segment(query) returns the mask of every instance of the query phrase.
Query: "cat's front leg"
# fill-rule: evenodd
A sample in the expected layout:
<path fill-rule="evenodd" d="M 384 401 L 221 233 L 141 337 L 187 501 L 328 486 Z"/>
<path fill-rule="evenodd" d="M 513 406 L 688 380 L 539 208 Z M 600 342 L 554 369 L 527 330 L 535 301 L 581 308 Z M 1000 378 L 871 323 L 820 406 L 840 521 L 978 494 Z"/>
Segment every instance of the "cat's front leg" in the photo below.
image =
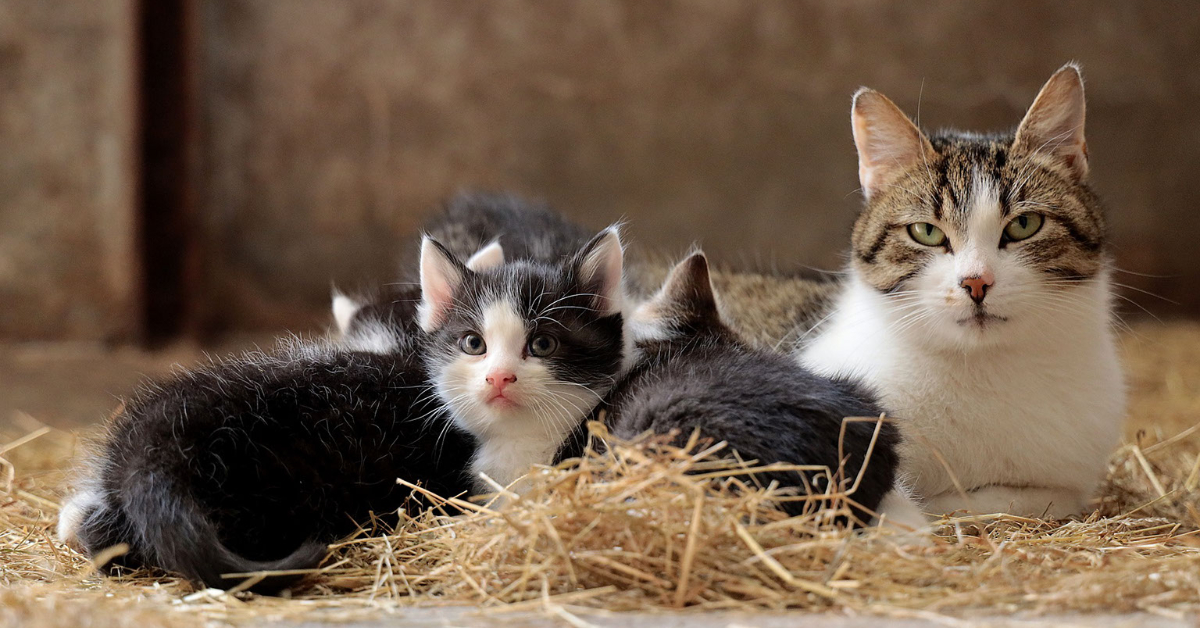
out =
<path fill-rule="evenodd" d="M 926 512 L 937 514 L 948 514 L 958 511 L 979 514 L 1004 513 L 1033 517 L 1064 518 L 1082 513 L 1088 496 L 1077 488 L 1020 487 L 993 485 L 972 490 L 963 495 L 955 491 L 927 498 L 925 505 Z"/>

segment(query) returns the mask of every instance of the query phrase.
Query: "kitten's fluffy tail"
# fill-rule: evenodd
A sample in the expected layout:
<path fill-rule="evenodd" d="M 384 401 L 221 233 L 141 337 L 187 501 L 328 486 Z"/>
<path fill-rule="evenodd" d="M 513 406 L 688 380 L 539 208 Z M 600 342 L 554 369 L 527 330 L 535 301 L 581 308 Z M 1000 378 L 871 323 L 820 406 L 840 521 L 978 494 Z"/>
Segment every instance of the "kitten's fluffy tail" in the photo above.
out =
<path fill-rule="evenodd" d="M 230 550 L 219 539 L 215 525 L 190 498 L 181 496 L 172 483 L 150 472 L 127 483 L 120 492 L 111 492 L 98 500 L 93 496 L 85 502 L 77 522 L 65 536 L 60 528 L 60 536 L 94 557 L 110 547 L 126 542 L 130 548 L 126 555 L 115 560 L 114 565 L 149 565 L 184 575 L 189 579 L 215 588 L 229 589 L 245 581 L 245 577 L 225 578 L 225 574 L 311 569 L 317 566 L 327 553 L 327 544 L 307 541 L 285 558 L 267 561 L 250 560 Z M 253 592 L 268 594 L 276 593 L 300 580 L 304 574 L 279 574 L 265 577 L 248 588 Z"/>

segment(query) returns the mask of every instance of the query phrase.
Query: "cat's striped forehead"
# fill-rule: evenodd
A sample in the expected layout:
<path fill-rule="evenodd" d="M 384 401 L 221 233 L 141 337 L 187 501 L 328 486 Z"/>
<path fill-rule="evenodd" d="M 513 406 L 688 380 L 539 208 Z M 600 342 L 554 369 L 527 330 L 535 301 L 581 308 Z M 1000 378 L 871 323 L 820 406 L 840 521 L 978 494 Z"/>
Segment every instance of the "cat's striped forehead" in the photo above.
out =
<path fill-rule="evenodd" d="M 1025 212 L 1036 212 L 1047 216 L 1045 232 L 1022 248 L 1021 255 L 1040 270 L 1059 277 L 1085 278 L 1097 272 L 1103 260 L 1104 222 L 1098 200 L 1086 185 L 1073 180 L 1058 160 L 1036 153 L 1029 155 L 1013 153 L 1013 136 L 950 133 L 929 137 L 934 152 L 872 197 L 856 223 L 852 240 L 854 263 L 869 283 L 882 290 L 895 290 L 934 256 L 945 251 L 913 243 L 906 230 L 910 223 L 930 222 L 948 233 L 950 252 L 972 235 L 994 237 L 997 248 L 1003 246 L 1000 236 L 1004 223 Z"/>

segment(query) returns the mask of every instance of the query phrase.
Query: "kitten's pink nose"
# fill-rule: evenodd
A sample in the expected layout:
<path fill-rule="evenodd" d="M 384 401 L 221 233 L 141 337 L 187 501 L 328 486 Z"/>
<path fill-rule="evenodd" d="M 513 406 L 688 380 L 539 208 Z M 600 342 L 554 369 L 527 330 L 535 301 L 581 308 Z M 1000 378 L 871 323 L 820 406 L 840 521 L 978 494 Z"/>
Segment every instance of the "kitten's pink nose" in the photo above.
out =
<path fill-rule="evenodd" d="M 981 275 L 966 277 L 961 280 L 960 286 L 969 293 L 972 300 L 977 304 L 981 304 L 986 296 L 988 288 L 994 284 L 994 276 L 990 273 L 985 273 Z"/>
<path fill-rule="evenodd" d="M 495 388 L 497 392 L 502 394 L 505 387 L 517 381 L 516 375 L 509 371 L 495 371 L 485 376 L 485 381 L 491 386 Z"/>

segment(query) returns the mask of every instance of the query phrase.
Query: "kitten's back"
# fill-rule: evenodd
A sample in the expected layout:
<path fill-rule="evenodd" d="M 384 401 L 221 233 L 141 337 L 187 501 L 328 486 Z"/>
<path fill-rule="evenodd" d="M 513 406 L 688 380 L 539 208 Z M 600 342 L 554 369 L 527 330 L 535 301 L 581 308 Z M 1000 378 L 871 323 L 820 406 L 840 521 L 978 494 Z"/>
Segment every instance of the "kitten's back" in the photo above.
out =
<path fill-rule="evenodd" d="M 783 354 L 750 346 L 721 320 L 703 256 L 697 253 L 674 268 L 660 291 L 642 307 L 643 315 L 661 320 L 659 338 L 638 344 L 644 358 L 611 395 L 607 405 L 610 430 L 621 438 L 631 438 L 648 431 L 659 435 L 677 431 L 676 444 L 683 444 L 696 428 L 705 437 L 726 443 L 744 459 L 756 459 L 765 464 L 778 462 L 826 466 L 838 478 L 852 483 L 862 470 L 862 481 L 852 498 L 865 509 L 856 513 L 861 522 L 869 521 L 883 497 L 892 487 L 896 465 L 897 432 L 891 424 L 880 425 L 878 440 L 871 447 L 876 422 L 847 422 L 843 433 L 844 417 L 879 417 L 880 409 L 869 392 L 851 382 L 818 376 L 799 366 Z M 812 486 L 821 492 L 828 484 L 814 484 L 819 474 L 769 473 L 764 481 L 776 480 L 786 487 Z M 804 501 L 783 502 L 783 509 L 795 515 L 807 510 Z"/>
<path fill-rule="evenodd" d="M 440 417 L 415 351 L 399 358 L 296 343 L 273 354 L 254 353 L 196 369 L 149 388 L 125 406 L 89 466 L 93 471 L 71 503 L 83 505 L 75 527 L 62 532 L 93 556 L 115 543 L 127 543 L 131 549 L 124 562 L 162 567 L 213 586 L 227 587 L 237 582 L 221 579 L 221 573 L 310 567 L 324 555 L 323 544 L 355 531 L 355 521 L 368 524 L 372 512 L 385 517 L 398 508 L 421 509 L 395 478 L 401 477 L 443 495 L 455 495 L 470 488 L 464 471 L 474 450 L 473 441 Z M 278 579 L 258 587 L 267 590 L 288 584 Z"/>

